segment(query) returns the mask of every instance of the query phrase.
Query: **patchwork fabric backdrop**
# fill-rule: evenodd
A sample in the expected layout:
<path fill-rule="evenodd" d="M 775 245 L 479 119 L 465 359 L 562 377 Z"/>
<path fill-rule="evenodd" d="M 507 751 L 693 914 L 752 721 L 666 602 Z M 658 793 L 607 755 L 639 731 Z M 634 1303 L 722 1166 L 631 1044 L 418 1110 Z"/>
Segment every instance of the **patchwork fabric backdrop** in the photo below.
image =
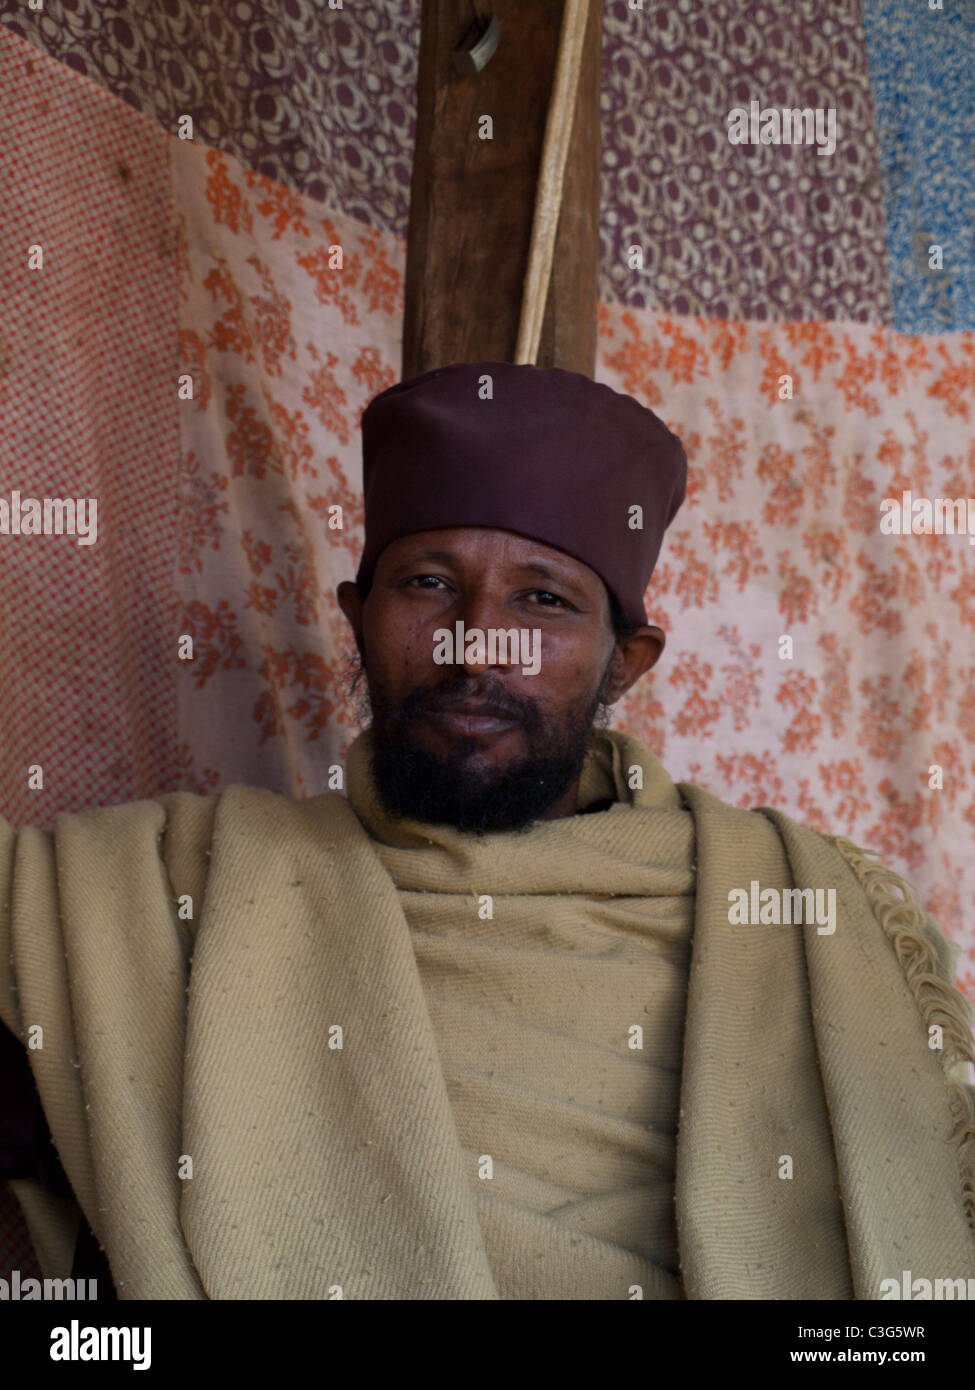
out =
<path fill-rule="evenodd" d="M 99 539 L 88 548 L 69 537 L 0 537 L 0 815 L 46 827 L 57 813 L 182 788 L 205 793 L 239 780 L 302 796 L 320 792 L 357 731 L 348 693 L 351 647 L 333 590 L 353 574 L 362 537 L 358 422 L 369 399 L 398 378 L 420 0 L 330 9 L 326 1 L 66 0 L 0 0 L 1 252 L 5 301 L 0 336 L 0 495 L 96 497 Z M 646 741 L 672 773 L 741 806 L 766 804 L 875 848 L 908 879 L 960 948 L 959 985 L 975 997 L 975 549 L 964 535 L 882 535 L 879 502 L 888 497 L 975 498 L 975 272 L 970 231 L 975 193 L 975 92 L 969 79 L 975 19 L 972 0 L 934 12 L 914 0 L 771 0 L 767 5 L 612 2 L 604 15 L 602 264 L 597 377 L 651 405 L 684 438 L 691 466 L 688 500 L 667 538 L 647 604 L 669 638 L 661 663 L 616 709 L 615 723 Z M 765 107 L 834 108 L 837 149 L 728 143 L 727 113 L 756 99 Z M 179 660 L 178 634 L 194 634 L 195 660 Z M 29 247 L 40 245 L 44 269 L 27 270 Z"/>

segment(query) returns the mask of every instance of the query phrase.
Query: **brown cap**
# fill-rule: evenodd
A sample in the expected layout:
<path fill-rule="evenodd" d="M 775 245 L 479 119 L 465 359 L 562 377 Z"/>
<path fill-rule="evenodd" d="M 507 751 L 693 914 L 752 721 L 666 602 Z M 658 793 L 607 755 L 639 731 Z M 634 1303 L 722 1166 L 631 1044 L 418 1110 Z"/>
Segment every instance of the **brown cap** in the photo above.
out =
<path fill-rule="evenodd" d="M 680 441 L 649 408 L 606 385 L 565 369 L 499 362 L 448 365 L 400 382 L 373 398 L 361 420 L 365 506 L 365 548 L 357 575 L 359 583 L 370 584 L 380 552 L 393 541 L 414 532 L 450 527 L 490 527 L 511 531 L 560 549 L 589 566 L 616 597 L 627 620 L 646 624 L 643 597 L 667 528 L 685 498 L 687 460 Z"/>

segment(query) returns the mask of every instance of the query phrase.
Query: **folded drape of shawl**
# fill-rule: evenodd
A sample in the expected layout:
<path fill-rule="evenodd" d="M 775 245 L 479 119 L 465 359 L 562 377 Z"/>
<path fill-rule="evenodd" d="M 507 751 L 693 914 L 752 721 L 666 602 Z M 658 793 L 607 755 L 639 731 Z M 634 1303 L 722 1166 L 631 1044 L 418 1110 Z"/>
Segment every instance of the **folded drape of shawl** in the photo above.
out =
<path fill-rule="evenodd" d="M 953 988 L 953 950 L 896 876 L 850 844 L 797 825 L 781 812 L 735 810 L 700 788 L 673 783 L 651 752 L 620 732 L 593 734 L 579 805 L 614 795 L 609 811 L 540 823 L 521 833 L 472 837 L 447 827 L 385 821 L 369 781 L 368 733 L 349 750 L 349 800 L 335 792 L 301 801 L 238 785 L 207 798 L 184 793 L 57 818 L 51 832 L 0 824 L 0 1017 L 23 1039 L 40 1023 L 44 1045 L 28 1053 L 53 1138 L 82 1209 L 108 1256 L 120 1298 L 492 1299 L 500 1297 L 480 1229 L 396 880 L 400 872 L 427 891 L 606 895 L 695 893 L 677 1144 L 675 1199 L 683 1292 L 691 1299 L 875 1299 L 884 1279 L 975 1277 L 975 1126 L 964 1064 L 973 1052 L 967 1003 Z M 836 927 L 729 925 L 730 889 L 836 889 Z M 64 1276 L 78 1215 L 26 1183 L 16 1185 L 48 1274 Z M 631 766 L 643 768 L 643 789 L 629 789 Z M 792 1178 L 780 1178 L 782 1156 L 792 1157 Z"/>

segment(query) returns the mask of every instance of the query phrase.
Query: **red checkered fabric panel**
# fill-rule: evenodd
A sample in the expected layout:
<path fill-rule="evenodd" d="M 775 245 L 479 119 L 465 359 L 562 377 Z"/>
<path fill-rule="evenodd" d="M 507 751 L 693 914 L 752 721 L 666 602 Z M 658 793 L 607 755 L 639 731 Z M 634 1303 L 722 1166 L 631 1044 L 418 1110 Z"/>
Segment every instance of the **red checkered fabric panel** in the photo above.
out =
<path fill-rule="evenodd" d="M 3 712 L 3 756 L 0 760 L 0 813 L 15 824 L 47 825 L 57 812 L 155 794 L 173 781 L 175 730 L 173 614 L 178 462 L 178 281 L 166 134 L 152 121 L 5 30 L 0 28 L 0 183 L 0 248 L 4 303 L 0 358 L 0 417 L 3 421 L 0 496 L 13 511 L 14 499 L 95 499 L 96 541 L 84 546 L 76 534 L 0 535 L 0 708 Z M 29 768 L 42 767 L 43 790 L 28 789 Z M 43 268 L 28 268 L 32 246 L 43 252 Z"/>

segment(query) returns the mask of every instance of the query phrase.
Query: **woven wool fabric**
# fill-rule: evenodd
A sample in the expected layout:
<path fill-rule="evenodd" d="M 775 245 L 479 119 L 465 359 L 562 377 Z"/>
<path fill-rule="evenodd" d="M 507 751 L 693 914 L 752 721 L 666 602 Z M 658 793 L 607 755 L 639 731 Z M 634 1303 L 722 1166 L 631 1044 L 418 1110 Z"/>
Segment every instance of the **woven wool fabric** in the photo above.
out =
<path fill-rule="evenodd" d="M 396 880 L 405 866 L 422 892 L 441 893 L 466 880 L 503 893 L 613 896 L 643 880 L 642 894 L 655 899 L 695 892 L 675 1174 L 675 1208 L 683 1289 L 688 1298 L 879 1298 L 882 1277 L 974 1277 L 971 1096 L 958 1084 L 958 1060 L 971 1050 L 964 999 L 951 988 L 951 951 L 932 925 L 864 879 L 843 847 L 781 815 L 744 813 L 685 783 L 675 787 L 650 752 L 623 734 L 595 734 L 579 804 L 610 786 L 623 807 L 481 838 L 405 821 L 384 832 L 382 858 L 350 804 L 335 793 L 300 802 L 241 785 L 209 799 L 180 794 L 59 818 L 51 833 L 0 825 L 0 1013 L 10 1028 L 44 1025 L 45 1046 L 29 1054 L 54 1139 L 85 1214 L 106 1250 L 121 1297 L 317 1298 L 426 1299 L 492 1299 L 502 1297 L 481 1228 Z M 728 891 L 758 877 L 764 887 L 835 888 L 837 930 L 729 926 Z M 367 806 L 366 742 L 351 757 L 351 797 Z M 925 1025 L 935 1015 L 946 1028 L 944 1052 L 930 1050 Z M 531 1236 L 529 1219 L 507 1255 L 517 1265 Z M 187 893 L 195 905 L 193 922 L 178 919 L 175 900 Z M 626 769 L 644 768 L 644 790 L 628 791 Z M 793 1157 L 794 1178 L 779 1179 L 782 1154 Z M 193 1159 L 192 1178 L 176 1176 L 181 1155 Z"/>
<path fill-rule="evenodd" d="M 536 837 L 511 837 L 503 876 L 484 860 L 481 847 L 440 827 L 391 825 L 377 801 L 368 772 L 369 738 L 354 744 L 349 766 L 351 804 L 373 840 L 378 858 L 393 880 L 406 918 L 485 1245 L 499 1292 L 508 1299 L 624 1299 L 635 1285 L 649 1298 L 682 1298 L 673 1197 L 683 1029 L 694 903 L 693 820 L 661 769 L 641 793 L 659 824 L 651 843 L 645 817 L 633 817 L 626 802 L 596 816 L 575 818 L 577 879 L 591 888 L 562 892 L 555 877 L 541 883 Z M 617 769 L 592 757 L 579 806 L 613 795 L 625 779 L 622 742 L 599 747 L 617 752 Z M 415 854 L 432 840 L 443 855 Z M 483 1157 L 493 1162 L 491 1179 L 484 1178 Z"/>

